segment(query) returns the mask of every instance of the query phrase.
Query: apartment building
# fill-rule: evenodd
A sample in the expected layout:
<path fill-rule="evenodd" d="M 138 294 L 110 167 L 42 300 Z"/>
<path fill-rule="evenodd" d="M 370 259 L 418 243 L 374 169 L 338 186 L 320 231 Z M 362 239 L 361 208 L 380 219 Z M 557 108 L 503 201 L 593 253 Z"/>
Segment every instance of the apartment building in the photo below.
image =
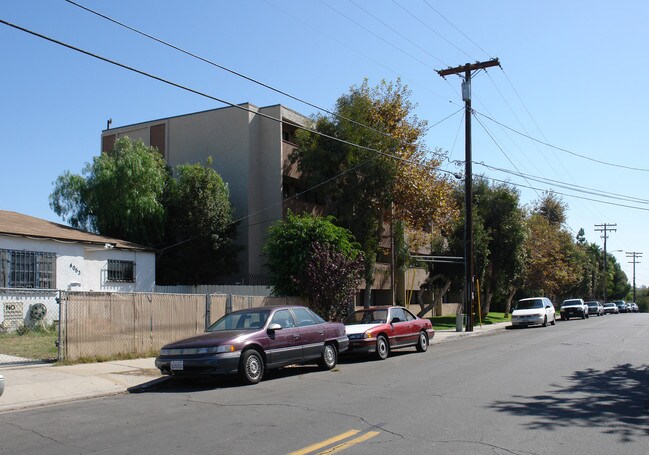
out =
<path fill-rule="evenodd" d="M 140 140 L 146 145 L 156 147 L 170 167 L 182 164 L 205 163 L 209 156 L 213 159 L 212 166 L 228 185 L 236 219 L 240 219 L 237 234 L 237 243 L 244 247 L 239 257 L 241 281 L 247 284 L 264 284 L 264 259 L 261 253 L 267 229 L 274 222 L 281 219 L 288 208 L 297 213 L 309 212 L 318 213 L 319 207 L 305 198 L 297 199 L 291 197 L 303 190 L 295 166 L 291 166 L 288 158 L 296 147 L 293 140 L 297 126 L 310 124 L 309 118 L 282 105 L 259 107 L 247 103 L 232 107 L 228 107 L 165 118 L 103 130 L 101 144 L 102 152 L 109 152 L 118 138 L 126 136 L 134 140 Z M 377 303 L 387 303 L 391 302 L 389 268 L 386 264 L 379 264 L 375 282 L 376 296 L 373 300 Z M 410 289 L 418 290 L 425 277 L 425 272 L 420 270 L 411 272 L 417 276 L 400 280 Z"/>

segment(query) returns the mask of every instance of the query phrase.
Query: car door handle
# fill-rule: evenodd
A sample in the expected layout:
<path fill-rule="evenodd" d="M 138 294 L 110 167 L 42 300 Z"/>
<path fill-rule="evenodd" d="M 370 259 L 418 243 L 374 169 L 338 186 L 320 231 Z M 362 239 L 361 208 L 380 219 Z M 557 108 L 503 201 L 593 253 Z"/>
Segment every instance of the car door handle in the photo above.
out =
<path fill-rule="evenodd" d="M 319 331 L 320 336 L 321 335 L 324 335 L 324 331 Z"/>
<path fill-rule="evenodd" d="M 293 335 L 294 339 L 298 339 L 301 337 L 299 336 L 301 335 L 295 334 Z"/>

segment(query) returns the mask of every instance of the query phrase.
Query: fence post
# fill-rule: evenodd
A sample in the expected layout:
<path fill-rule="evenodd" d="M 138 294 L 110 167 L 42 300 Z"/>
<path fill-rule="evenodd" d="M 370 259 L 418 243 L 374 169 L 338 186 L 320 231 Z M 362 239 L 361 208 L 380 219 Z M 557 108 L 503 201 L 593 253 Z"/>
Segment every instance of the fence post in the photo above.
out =
<path fill-rule="evenodd" d="M 57 361 L 63 361 L 62 354 L 62 327 L 63 323 L 62 292 L 63 291 L 59 290 L 57 292 L 58 296 L 54 299 L 58 305 L 58 316 L 57 339 Z"/>
<path fill-rule="evenodd" d="M 228 314 L 232 312 L 232 294 L 227 294 L 226 303 L 225 314 Z"/>
<path fill-rule="evenodd" d="M 211 295 L 208 293 L 206 293 L 205 308 L 205 331 L 210 326 L 211 318 Z"/>

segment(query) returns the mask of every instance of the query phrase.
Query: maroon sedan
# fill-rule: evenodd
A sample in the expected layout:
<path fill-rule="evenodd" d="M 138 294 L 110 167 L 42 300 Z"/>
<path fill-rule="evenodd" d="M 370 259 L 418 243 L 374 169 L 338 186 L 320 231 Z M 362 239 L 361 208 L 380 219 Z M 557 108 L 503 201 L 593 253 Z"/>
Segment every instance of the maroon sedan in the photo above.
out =
<path fill-rule="evenodd" d="M 324 369 L 331 369 L 336 366 L 338 353 L 347 350 L 349 341 L 342 323 L 327 322 L 308 308 L 297 306 L 281 307 L 264 307 L 241 310 L 225 315 L 208 328 L 204 334 L 174 342 L 163 346 L 155 363 L 164 375 L 187 376 L 238 374 L 244 383 L 257 384 L 267 370 L 292 364 L 316 362 Z"/>
<path fill-rule="evenodd" d="M 357 310 L 344 320 L 346 331 L 350 343 L 348 353 L 374 353 L 378 359 L 386 359 L 390 351 L 394 349 L 414 346 L 420 352 L 426 351 L 430 340 L 435 334 L 430 320 L 419 318 L 404 307 L 395 306 L 385 307 L 374 307 Z"/>

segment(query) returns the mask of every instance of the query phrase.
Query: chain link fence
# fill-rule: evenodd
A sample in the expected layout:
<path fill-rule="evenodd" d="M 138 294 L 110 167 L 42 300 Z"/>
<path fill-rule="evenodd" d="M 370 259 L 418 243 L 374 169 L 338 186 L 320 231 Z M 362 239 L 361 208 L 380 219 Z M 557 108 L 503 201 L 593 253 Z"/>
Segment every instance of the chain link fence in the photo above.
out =
<path fill-rule="evenodd" d="M 60 315 L 58 301 L 60 291 L 45 289 L 30 289 L 0 288 L 0 366 L 40 362 L 45 361 L 55 361 L 58 357 L 58 334 Z"/>
<path fill-rule="evenodd" d="M 156 355 L 162 345 L 172 341 L 201 333 L 219 318 L 229 312 L 257 306 L 305 304 L 304 300 L 297 298 L 216 294 L 126 293 L 113 293 L 0 289 L 0 301 L 4 310 L 0 319 L 0 366 L 43 361 L 113 358 L 121 356 L 140 357 Z"/>

